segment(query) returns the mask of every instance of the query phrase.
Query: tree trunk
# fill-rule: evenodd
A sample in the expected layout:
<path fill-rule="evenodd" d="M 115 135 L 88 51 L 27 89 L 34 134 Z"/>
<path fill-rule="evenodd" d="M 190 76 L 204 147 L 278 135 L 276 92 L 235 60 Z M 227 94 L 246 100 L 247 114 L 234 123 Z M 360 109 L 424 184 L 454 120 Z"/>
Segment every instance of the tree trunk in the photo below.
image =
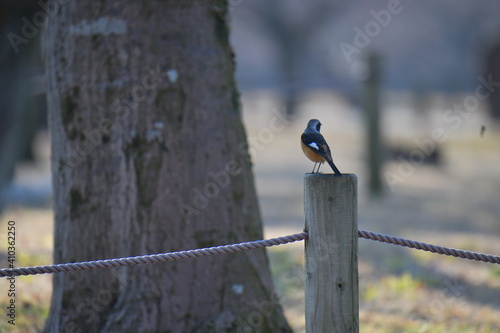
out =
<path fill-rule="evenodd" d="M 234 76 L 234 66 L 225 19 L 227 5 L 219 1 L 104 1 L 52 1 L 53 13 L 46 30 L 49 120 L 52 137 L 54 201 L 56 217 L 54 262 L 78 261 L 157 253 L 219 245 L 262 238 L 262 228 Z M 50 314 L 45 330 L 51 332 L 290 332 L 273 291 L 265 250 L 252 250 L 244 253 L 193 259 L 178 262 L 84 272 L 56 274 Z"/>

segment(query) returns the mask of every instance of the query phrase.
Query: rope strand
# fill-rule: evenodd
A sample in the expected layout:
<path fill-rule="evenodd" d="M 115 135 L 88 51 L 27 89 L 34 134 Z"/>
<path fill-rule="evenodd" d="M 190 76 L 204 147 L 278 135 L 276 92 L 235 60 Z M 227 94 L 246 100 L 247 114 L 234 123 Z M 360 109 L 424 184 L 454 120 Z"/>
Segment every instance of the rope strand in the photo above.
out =
<path fill-rule="evenodd" d="M 162 262 L 167 262 L 179 260 L 220 254 L 231 253 L 254 249 L 279 245 L 302 240 L 307 238 L 307 233 L 303 233 L 275 238 L 214 247 L 192 250 L 140 256 L 114 259 L 101 260 L 50 265 L 8 269 L 0 269 L 0 277 L 58 273 L 63 272 L 89 270 L 127 266 L 134 266 L 142 264 L 146 264 Z"/>
<path fill-rule="evenodd" d="M 403 238 L 383 234 L 362 230 L 358 230 L 358 237 L 381 242 L 392 244 L 429 252 L 461 258 L 485 262 L 489 263 L 500 264 L 500 256 L 475 252 L 439 246 L 431 244 L 419 242 Z"/>
<path fill-rule="evenodd" d="M 29 275 L 59 273 L 64 272 L 89 270 L 146 264 L 162 262 L 167 262 L 200 257 L 244 251 L 254 249 L 274 246 L 303 240 L 307 238 L 307 232 L 287 236 L 269 239 L 192 250 L 113 259 L 91 261 L 19 268 L 7 269 L 0 269 L 0 277 L 5 277 Z M 368 231 L 358 230 L 358 237 L 386 243 L 430 252 L 445 255 L 472 260 L 496 264 L 500 264 L 500 256 L 444 247 L 403 238 Z"/>

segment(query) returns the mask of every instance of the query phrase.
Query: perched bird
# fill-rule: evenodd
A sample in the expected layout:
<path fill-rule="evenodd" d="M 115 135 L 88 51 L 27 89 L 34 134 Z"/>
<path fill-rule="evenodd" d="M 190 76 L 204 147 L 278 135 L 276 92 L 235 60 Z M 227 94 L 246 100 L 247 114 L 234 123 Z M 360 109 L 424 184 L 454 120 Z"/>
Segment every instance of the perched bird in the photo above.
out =
<path fill-rule="evenodd" d="M 304 153 L 311 161 L 315 162 L 312 173 L 315 173 L 314 171 L 317 164 L 320 163 L 316 172 L 317 174 L 322 163 L 328 162 L 334 173 L 340 175 L 341 173 L 335 165 L 332 158 L 330 149 L 328 145 L 323 137 L 320 133 L 321 124 L 319 120 L 315 119 L 311 119 L 308 123 L 306 128 L 301 137 L 301 146 Z"/>

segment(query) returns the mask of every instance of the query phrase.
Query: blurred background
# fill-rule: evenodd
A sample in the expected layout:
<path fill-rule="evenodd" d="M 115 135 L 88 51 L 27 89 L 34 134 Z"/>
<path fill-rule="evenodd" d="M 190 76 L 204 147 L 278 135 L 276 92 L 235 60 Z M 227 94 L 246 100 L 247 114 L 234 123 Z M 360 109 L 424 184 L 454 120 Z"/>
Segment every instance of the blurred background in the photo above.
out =
<path fill-rule="evenodd" d="M 303 227 L 303 175 L 312 170 L 313 164 L 304 157 L 299 146 L 299 138 L 309 118 L 317 118 L 323 123 L 322 132 L 331 147 L 335 162 L 342 172 L 358 174 L 359 182 L 359 228 L 437 244 L 500 255 L 500 40 L 500 2 L 494 0 L 344 1 L 312 0 L 228 0 L 229 16 L 244 118 L 253 161 L 266 236 L 271 237 L 300 232 Z M 4 0 L 0 4 L 0 67 L 0 208 L 2 212 L 0 235 L 2 267 L 7 267 L 5 255 L 7 220 L 16 220 L 19 240 L 17 266 L 42 265 L 52 261 L 52 226 L 49 135 L 47 131 L 42 43 L 44 2 Z M 451 258 L 360 240 L 359 247 L 361 332 L 496 332 L 500 330 L 500 270 L 498 266 Z M 302 243 L 274 248 L 269 252 L 276 285 L 290 322 L 297 332 L 304 331 Z M 18 278 L 19 332 L 36 332 L 41 329 L 48 310 L 51 288 L 51 276 Z M 7 283 L 0 279 L 0 303 L 7 301 Z M 322 172 L 330 172 L 328 166 L 322 166 Z"/>

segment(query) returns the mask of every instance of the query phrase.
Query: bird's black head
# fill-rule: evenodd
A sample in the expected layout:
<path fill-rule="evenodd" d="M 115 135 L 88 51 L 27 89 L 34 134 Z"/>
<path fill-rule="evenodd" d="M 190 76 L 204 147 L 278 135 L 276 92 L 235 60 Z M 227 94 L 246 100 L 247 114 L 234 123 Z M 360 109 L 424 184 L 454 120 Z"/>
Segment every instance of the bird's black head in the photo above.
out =
<path fill-rule="evenodd" d="M 309 120 L 306 130 L 309 129 L 313 130 L 313 129 L 319 132 L 322 124 L 321 124 L 319 120 L 315 119 L 310 119 L 312 120 Z"/>
<path fill-rule="evenodd" d="M 309 122 L 310 125 L 313 125 L 310 127 L 314 127 L 317 131 L 320 131 L 321 125 L 322 125 L 320 121 L 317 119 L 311 119 Z"/>

